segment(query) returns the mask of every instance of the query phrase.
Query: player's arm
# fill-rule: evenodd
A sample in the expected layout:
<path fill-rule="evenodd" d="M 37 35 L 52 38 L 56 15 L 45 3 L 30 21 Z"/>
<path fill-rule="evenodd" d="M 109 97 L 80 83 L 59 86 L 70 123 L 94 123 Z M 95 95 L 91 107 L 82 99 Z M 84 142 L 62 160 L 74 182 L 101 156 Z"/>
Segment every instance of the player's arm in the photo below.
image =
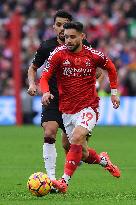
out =
<path fill-rule="evenodd" d="M 49 86 L 48 82 L 52 75 L 55 69 L 55 65 L 54 67 L 51 63 L 51 67 L 50 65 L 48 72 L 47 70 L 44 70 L 41 76 L 40 81 L 40 88 L 43 95 L 42 96 L 41 100 L 42 104 L 47 106 L 50 102 L 50 100 L 54 98 L 54 97 L 50 92 Z"/>
<path fill-rule="evenodd" d="M 104 64 L 103 69 L 107 70 L 109 78 L 111 91 L 111 100 L 114 108 L 117 109 L 120 105 L 120 100 L 118 96 L 117 85 L 117 72 L 115 66 L 110 59 L 107 59 L 105 65 Z"/>
<path fill-rule="evenodd" d="M 41 100 L 42 104 L 47 105 L 50 103 L 50 99 L 53 99 L 54 97 L 50 92 L 49 86 L 48 82 L 51 77 L 53 73 L 54 67 L 52 66 L 50 66 L 48 71 L 47 72 L 46 67 L 43 71 L 40 79 L 40 89 L 43 95 L 42 96 Z"/>
<path fill-rule="evenodd" d="M 32 63 L 29 67 L 28 72 L 28 79 L 29 87 L 27 93 L 32 96 L 36 95 L 36 85 L 35 80 L 37 71 L 37 67 Z"/>
<path fill-rule="evenodd" d="M 101 68 L 97 68 L 96 70 L 96 74 L 97 84 L 101 84 L 99 83 L 103 80 L 104 74 L 103 76 L 103 72 Z M 84 38 L 82 42 L 83 44 L 84 45 L 89 47 L 92 48 L 91 44 L 87 41 L 86 36 L 86 34 L 84 34 Z"/>
<path fill-rule="evenodd" d="M 48 45 L 47 47 L 46 42 L 42 42 L 36 52 L 33 60 L 31 64 L 28 69 L 28 80 L 29 86 L 28 91 L 27 91 L 29 95 L 33 96 L 37 94 L 36 93 L 37 87 L 35 82 L 37 71 L 37 69 L 41 67 L 44 63 L 47 58 L 48 58 L 47 53 L 48 55 Z"/>
<path fill-rule="evenodd" d="M 49 85 L 48 82 L 51 77 L 55 71 L 57 71 L 58 66 L 59 68 L 60 62 L 60 58 L 59 53 L 58 55 L 57 53 L 53 55 L 51 54 L 47 61 L 46 66 L 43 70 L 40 80 L 40 89 L 43 95 L 42 94 L 42 98 L 41 100 L 42 104 L 47 105 L 51 102 L 49 101 L 55 97 L 50 93 Z"/>
<path fill-rule="evenodd" d="M 107 70 L 110 83 L 111 93 L 111 100 L 114 108 L 117 109 L 119 107 L 120 103 L 119 96 L 118 98 L 117 85 L 117 72 L 115 67 L 111 60 L 106 57 L 102 52 L 94 50 L 94 49 L 91 50 L 94 60 L 94 61 L 96 65 L 96 67 L 100 67 L 105 70 Z"/>

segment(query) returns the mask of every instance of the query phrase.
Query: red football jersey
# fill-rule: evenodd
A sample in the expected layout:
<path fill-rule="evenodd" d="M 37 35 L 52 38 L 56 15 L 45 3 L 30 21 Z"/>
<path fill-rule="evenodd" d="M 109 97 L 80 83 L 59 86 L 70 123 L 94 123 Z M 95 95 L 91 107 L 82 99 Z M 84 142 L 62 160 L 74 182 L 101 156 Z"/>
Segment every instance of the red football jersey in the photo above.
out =
<path fill-rule="evenodd" d="M 56 48 L 51 54 L 47 62 L 42 74 L 40 81 L 40 85 L 42 93 L 49 91 L 48 81 L 52 74 L 56 72 L 58 86 L 59 94 L 59 108 L 63 113 L 72 114 L 76 113 L 86 107 L 92 107 L 95 111 L 98 106 L 99 100 L 96 90 L 96 68 L 99 67 L 108 71 L 110 82 L 110 86 L 113 90 L 117 88 L 117 76 L 116 69 L 113 63 L 101 52 L 95 50 L 87 46 L 83 46 L 81 51 L 77 53 L 72 53 L 74 52 L 69 51 L 65 45 Z"/>

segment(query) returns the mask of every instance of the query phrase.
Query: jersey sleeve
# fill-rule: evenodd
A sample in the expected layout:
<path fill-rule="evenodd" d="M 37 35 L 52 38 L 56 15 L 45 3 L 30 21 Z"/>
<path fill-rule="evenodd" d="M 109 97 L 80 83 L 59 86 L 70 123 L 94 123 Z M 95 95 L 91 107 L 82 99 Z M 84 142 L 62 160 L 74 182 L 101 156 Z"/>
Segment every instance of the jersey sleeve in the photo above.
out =
<path fill-rule="evenodd" d="M 95 64 L 96 64 L 96 67 L 99 67 L 107 71 L 108 73 L 108 75 L 110 83 L 110 88 L 113 89 L 117 89 L 117 72 L 115 66 L 111 60 L 105 56 L 102 52 L 98 51 L 92 49 L 92 52 Z"/>
<path fill-rule="evenodd" d="M 49 54 L 49 47 L 47 45 L 46 41 L 44 42 L 42 42 L 36 52 L 34 56 L 34 58 L 32 62 L 37 68 L 41 67 L 44 63 L 46 59 L 47 61 Z"/>
<path fill-rule="evenodd" d="M 117 89 L 117 84 L 118 86 L 117 80 L 118 82 L 117 73 L 115 66 L 111 60 L 109 59 L 108 58 L 104 66 L 103 65 L 103 69 L 107 70 L 110 83 L 110 88 L 113 89 Z"/>
<path fill-rule="evenodd" d="M 40 80 L 40 88 L 42 93 L 44 93 L 49 91 L 49 86 L 48 82 L 51 77 L 52 76 L 54 72 L 56 72 L 59 67 L 61 60 L 61 56 L 59 52 L 57 53 L 56 53 L 53 51 L 49 57 L 46 63 L 46 65 L 44 69 L 43 70 Z"/>

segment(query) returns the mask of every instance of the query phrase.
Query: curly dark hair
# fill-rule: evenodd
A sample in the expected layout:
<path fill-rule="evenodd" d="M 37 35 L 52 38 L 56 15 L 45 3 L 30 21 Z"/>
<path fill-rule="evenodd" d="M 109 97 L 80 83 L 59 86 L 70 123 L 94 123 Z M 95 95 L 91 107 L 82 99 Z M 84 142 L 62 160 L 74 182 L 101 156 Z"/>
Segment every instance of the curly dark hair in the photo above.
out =
<path fill-rule="evenodd" d="M 55 15 L 54 18 L 54 22 L 55 22 L 57 17 L 64 18 L 66 18 L 71 22 L 73 18 L 71 14 L 64 10 L 58 10 Z"/>

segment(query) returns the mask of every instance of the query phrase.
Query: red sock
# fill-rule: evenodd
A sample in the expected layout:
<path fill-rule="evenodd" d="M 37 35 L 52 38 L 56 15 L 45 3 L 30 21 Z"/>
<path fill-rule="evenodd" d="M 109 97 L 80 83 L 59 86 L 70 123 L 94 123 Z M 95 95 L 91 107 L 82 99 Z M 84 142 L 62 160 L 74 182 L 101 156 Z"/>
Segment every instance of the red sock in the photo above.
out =
<path fill-rule="evenodd" d="M 90 164 L 99 164 L 100 162 L 100 157 L 99 156 L 94 149 L 88 148 L 89 155 L 88 158 L 83 162 Z"/>
<path fill-rule="evenodd" d="M 68 175 L 68 176 L 72 176 L 78 165 L 82 158 L 82 145 L 71 144 L 70 150 L 69 151 L 66 157 L 66 161 L 64 169 L 64 173 Z"/>

